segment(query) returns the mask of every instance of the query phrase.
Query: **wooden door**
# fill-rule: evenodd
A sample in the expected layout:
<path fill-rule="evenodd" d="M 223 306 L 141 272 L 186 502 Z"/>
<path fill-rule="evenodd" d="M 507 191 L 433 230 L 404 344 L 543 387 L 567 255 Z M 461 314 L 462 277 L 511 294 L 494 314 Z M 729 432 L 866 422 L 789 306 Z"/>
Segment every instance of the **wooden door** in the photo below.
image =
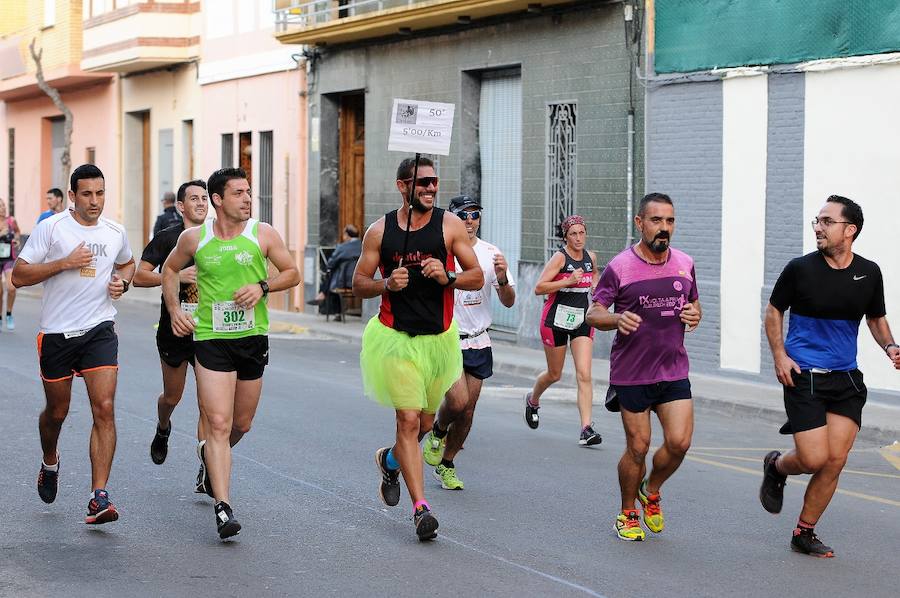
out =
<path fill-rule="evenodd" d="M 365 215 L 364 175 L 365 145 L 364 95 L 360 94 L 344 95 L 341 99 L 339 119 L 339 212 L 337 238 L 339 242 L 345 225 L 353 224 L 362 232 Z"/>

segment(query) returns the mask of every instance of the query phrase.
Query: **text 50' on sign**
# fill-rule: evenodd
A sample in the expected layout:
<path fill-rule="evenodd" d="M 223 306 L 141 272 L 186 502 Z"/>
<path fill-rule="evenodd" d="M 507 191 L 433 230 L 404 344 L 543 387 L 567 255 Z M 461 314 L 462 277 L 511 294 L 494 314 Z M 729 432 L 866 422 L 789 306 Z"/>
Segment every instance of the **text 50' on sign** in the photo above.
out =
<path fill-rule="evenodd" d="M 449 155 L 455 106 L 454 104 L 401 99 L 395 99 L 393 104 L 388 149 L 392 151 L 423 153 L 441 155 Z"/>

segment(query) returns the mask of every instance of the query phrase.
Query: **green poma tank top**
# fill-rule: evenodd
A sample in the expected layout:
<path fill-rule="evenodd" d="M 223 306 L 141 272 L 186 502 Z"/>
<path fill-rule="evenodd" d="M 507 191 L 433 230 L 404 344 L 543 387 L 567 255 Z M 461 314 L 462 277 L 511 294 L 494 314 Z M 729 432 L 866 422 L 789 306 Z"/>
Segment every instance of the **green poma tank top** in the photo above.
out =
<path fill-rule="evenodd" d="M 243 232 L 232 239 L 224 240 L 215 237 L 211 220 L 204 223 L 201 230 L 201 236 L 194 259 L 196 265 L 199 302 L 194 316 L 196 324 L 194 334 L 195 340 L 240 338 L 267 334 L 269 326 L 267 304 L 267 297 L 263 297 L 253 309 L 242 309 L 233 302 L 234 292 L 247 284 L 255 284 L 268 278 L 266 259 L 261 250 L 258 239 L 258 221 L 250 219 L 246 222 Z"/>

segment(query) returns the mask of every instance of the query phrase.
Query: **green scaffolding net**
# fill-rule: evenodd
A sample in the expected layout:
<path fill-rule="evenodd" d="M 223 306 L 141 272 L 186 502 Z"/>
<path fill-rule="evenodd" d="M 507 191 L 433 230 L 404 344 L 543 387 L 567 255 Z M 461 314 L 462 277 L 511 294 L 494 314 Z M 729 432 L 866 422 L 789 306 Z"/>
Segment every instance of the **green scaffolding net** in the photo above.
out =
<path fill-rule="evenodd" d="M 900 0 L 655 0 L 655 72 L 660 73 L 693 72 L 725 67 L 788 64 L 818 59 L 886 53 L 900 50 Z"/>

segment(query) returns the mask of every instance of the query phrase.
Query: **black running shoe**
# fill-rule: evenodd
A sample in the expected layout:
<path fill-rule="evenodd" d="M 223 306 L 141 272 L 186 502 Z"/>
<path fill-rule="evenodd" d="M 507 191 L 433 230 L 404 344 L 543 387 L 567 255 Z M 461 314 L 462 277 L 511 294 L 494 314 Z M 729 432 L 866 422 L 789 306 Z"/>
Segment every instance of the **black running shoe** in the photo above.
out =
<path fill-rule="evenodd" d="M 216 517 L 218 534 L 223 540 L 236 535 L 240 533 L 241 529 L 240 523 L 234 518 L 232 509 L 228 503 L 220 501 L 214 507 Z"/>
<path fill-rule="evenodd" d="M 202 494 L 206 494 L 214 499 L 212 487 L 205 459 L 205 447 L 206 441 L 204 440 L 198 443 L 197 452 L 200 463 L 200 467 L 197 476 L 195 489 L 195 493 Z"/>
<path fill-rule="evenodd" d="M 579 445 L 586 446 L 593 446 L 601 443 L 602 441 L 601 435 L 594 430 L 591 425 L 583 427 L 579 440 Z"/>
<path fill-rule="evenodd" d="M 106 489 L 96 489 L 88 505 L 88 511 L 85 520 L 85 524 L 102 524 L 115 521 L 120 517 L 114 505 L 110 501 Z"/>
<path fill-rule="evenodd" d="M 54 502 L 57 495 L 58 487 L 59 465 L 59 458 L 57 458 L 57 471 L 53 471 L 45 469 L 42 462 L 37 481 L 37 488 L 39 495 L 43 502 L 49 504 Z"/>
<path fill-rule="evenodd" d="M 786 481 L 786 476 L 779 473 L 775 465 L 775 461 L 782 454 L 778 451 L 771 451 L 765 456 L 763 466 L 764 476 L 759 493 L 760 502 L 765 510 L 774 514 L 780 513 L 782 508 L 784 488 Z"/>
<path fill-rule="evenodd" d="M 790 545 L 792 550 L 805 554 L 821 558 L 830 558 L 834 557 L 833 549 L 821 542 L 813 531 L 808 529 L 796 528 L 793 533 Z"/>
<path fill-rule="evenodd" d="M 532 406 L 530 400 L 533 393 L 529 392 L 525 395 L 525 420 L 528 426 L 532 429 L 537 429 L 539 425 L 539 417 L 538 413 L 539 407 Z"/>
<path fill-rule="evenodd" d="M 417 536 L 420 541 L 426 541 L 431 540 L 437 537 L 436 531 L 439 526 L 438 522 L 428 507 L 424 505 L 420 505 L 415 511 L 413 518 Z"/>
<path fill-rule="evenodd" d="M 379 489 L 379 494 L 383 502 L 388 506 L 395 506 L 399 503 L 400 497 L 400 493 L 399 470 L 392 470 L 387 467 L 386 460 L 387 453 L 391 447 L 385 447 L 377 450 L 375 454 L 375 461 L 382 478 Z"/>
<path fill-rule="evenodd" d="M 150 452 L 151 458 L 154 463 L 158 465 L 163 463 L 167 457 L 169 436 L 171 432 L 171 423 L 166 431 L 164 431 L 157 425 L 154 437 L 151 443 Z"/>

